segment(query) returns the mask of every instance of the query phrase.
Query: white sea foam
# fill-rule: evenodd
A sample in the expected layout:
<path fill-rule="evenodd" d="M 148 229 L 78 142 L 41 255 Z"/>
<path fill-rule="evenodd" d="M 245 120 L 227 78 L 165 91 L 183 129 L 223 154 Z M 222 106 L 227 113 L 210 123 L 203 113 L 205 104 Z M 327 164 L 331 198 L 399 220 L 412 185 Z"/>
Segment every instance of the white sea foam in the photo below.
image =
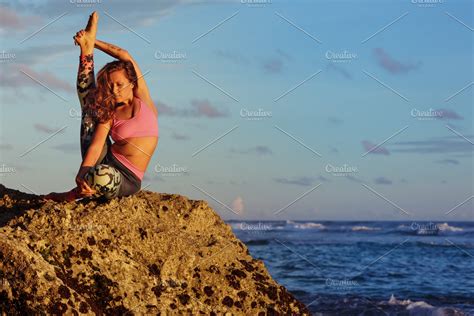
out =
<path fill-rule="evenodd" d="M 435 307 L 423 301 L 417 301 L 413 302 L 410 300 L 397 300 L 393 294 L 392 294 L 387 304 L 392 305 L 405 306 L 406 310 L 410 316 L 431 316 L 464 315 L 463 313 L 457 310 L 452 308 L 442 307 Z"/>
<path fill-rule="evenodd" d="M 359 226 L 353 226 L 352 229 L 352 231 L 378 231 L 382 229 L 378 227 Z"/>
<path fill-rule="evenodd" d="M 299 229 L 318 229 L 322 230 L 327 228 L 322 224 L 318 223 L 308 222 L 310 223 L 293 223 L 294 228 Z"/>

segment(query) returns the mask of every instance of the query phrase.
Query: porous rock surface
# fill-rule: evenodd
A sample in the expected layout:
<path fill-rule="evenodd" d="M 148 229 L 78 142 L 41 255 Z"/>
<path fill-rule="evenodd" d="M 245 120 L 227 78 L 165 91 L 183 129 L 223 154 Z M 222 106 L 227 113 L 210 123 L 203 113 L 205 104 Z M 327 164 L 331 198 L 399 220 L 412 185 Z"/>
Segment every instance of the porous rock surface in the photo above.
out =
<path fill-rule="evenodd" d="M 191 200 L 182 195 L 158 193 L 143 190 L 132 196 L 118 198 L 108 201 L 85 199 L 72 202 L 43 202 L 35 195 L 7 188 L 0 183 L 0 311 L 9 315 L 39 314 L 94 315 L 279 315 L 309 315 L 308 309 L 270 276 L 263 262 L 251 257 L 247 248 L 233 233 L 229 227 L 204 200 Z"/>

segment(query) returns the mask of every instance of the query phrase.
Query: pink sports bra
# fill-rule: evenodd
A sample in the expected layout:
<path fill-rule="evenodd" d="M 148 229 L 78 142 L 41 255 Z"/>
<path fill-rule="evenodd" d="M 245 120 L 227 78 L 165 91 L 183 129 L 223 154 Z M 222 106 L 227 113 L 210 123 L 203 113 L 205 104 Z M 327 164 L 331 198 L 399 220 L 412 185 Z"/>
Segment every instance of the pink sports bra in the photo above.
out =
<path fill-rule="evenodd" d="M 157 118 L 154 112 L 140 99 L 136 97 L 139 101 L 140 107 L 138 112 L 132 118 L 123 120 L 118 120 L 114 118 L 113 123 L 111 130 L 111 136 L 114 141 L 119 141 L 128 138 L 134 137 L 149 136 L 153 136 L 158 137 L 158 125 Z"/>
<path fill-rule="evenodd" d="M 139 101 L 140 106 L 138 112 L 131 119 L 118 120 L 114 118 L 112 127 L 110 131 L 110 135 L 114 142 L 133 137 L 138 137 L 151 136 L 158 137 L 159 135 L 157 116 L 155 114 L 142 100 L 135 96 Z M 141 181 L 144 175 L 144 172 L 135 167 L 126 157 L 112 150 L 112 154 L 123 164 L 135 174 Z"/>

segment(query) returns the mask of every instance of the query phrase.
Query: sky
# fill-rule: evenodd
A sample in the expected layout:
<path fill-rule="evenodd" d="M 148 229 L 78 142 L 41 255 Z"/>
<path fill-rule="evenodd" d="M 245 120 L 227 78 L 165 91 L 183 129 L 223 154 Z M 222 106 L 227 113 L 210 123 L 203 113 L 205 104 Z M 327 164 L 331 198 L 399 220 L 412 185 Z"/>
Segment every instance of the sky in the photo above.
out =
<path fill-rule="evenodd" d="M 93 10 L 100 14 L 97 38 L 128 50 L 140 66 L 158 110 L 159 142 L 142 183 L 142 189 L 163 193 L 181 194 L 191 199 L 207 201 L 224 219 L 259 220 L 411 220 L 470 221 L 474 219 L 473 170 L 474 165 L 473 102 L 473 2 L 440 0 L 364 1 L 281 1 L 271 0 L 203 1 L 158 1 L 53 0 L 0 2 L 0 151 L 0 182 L 8 187 L 38 194 L 70 190 L 81 163 L 79 142 L 80 108 L 75 89 L 79 50 L 71 38 L 85 26 L 89 15 Z M 111 57 L 97 50 L 95 56 L 96 73 Z"/>

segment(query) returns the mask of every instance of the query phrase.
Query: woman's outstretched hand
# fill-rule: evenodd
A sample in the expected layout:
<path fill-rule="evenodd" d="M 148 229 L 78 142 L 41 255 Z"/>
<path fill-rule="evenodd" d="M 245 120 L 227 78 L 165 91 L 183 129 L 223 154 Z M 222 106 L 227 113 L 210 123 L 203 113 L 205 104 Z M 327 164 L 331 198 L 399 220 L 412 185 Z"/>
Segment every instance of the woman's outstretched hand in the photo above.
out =
<path fill-rule="evenodd" d="M 85 179 L 85 176 L 90 169 L 90 167 L 81 167 L 77 175 L 75 180 L 78 188 L 78 193 L 82 196 L 90 196 L 96 193 L 96 190 L 92 189 L 89 185 Z"/>
<path fill-rule="evenodd" d="M 77 47 L 77 45 L 82 46 L 85 44 L 85 40 L 83 36 L 85 32 L 83 29 L 76 33 L 77 34 L 73 37 L 74 41 L 74 43 Z"/>

